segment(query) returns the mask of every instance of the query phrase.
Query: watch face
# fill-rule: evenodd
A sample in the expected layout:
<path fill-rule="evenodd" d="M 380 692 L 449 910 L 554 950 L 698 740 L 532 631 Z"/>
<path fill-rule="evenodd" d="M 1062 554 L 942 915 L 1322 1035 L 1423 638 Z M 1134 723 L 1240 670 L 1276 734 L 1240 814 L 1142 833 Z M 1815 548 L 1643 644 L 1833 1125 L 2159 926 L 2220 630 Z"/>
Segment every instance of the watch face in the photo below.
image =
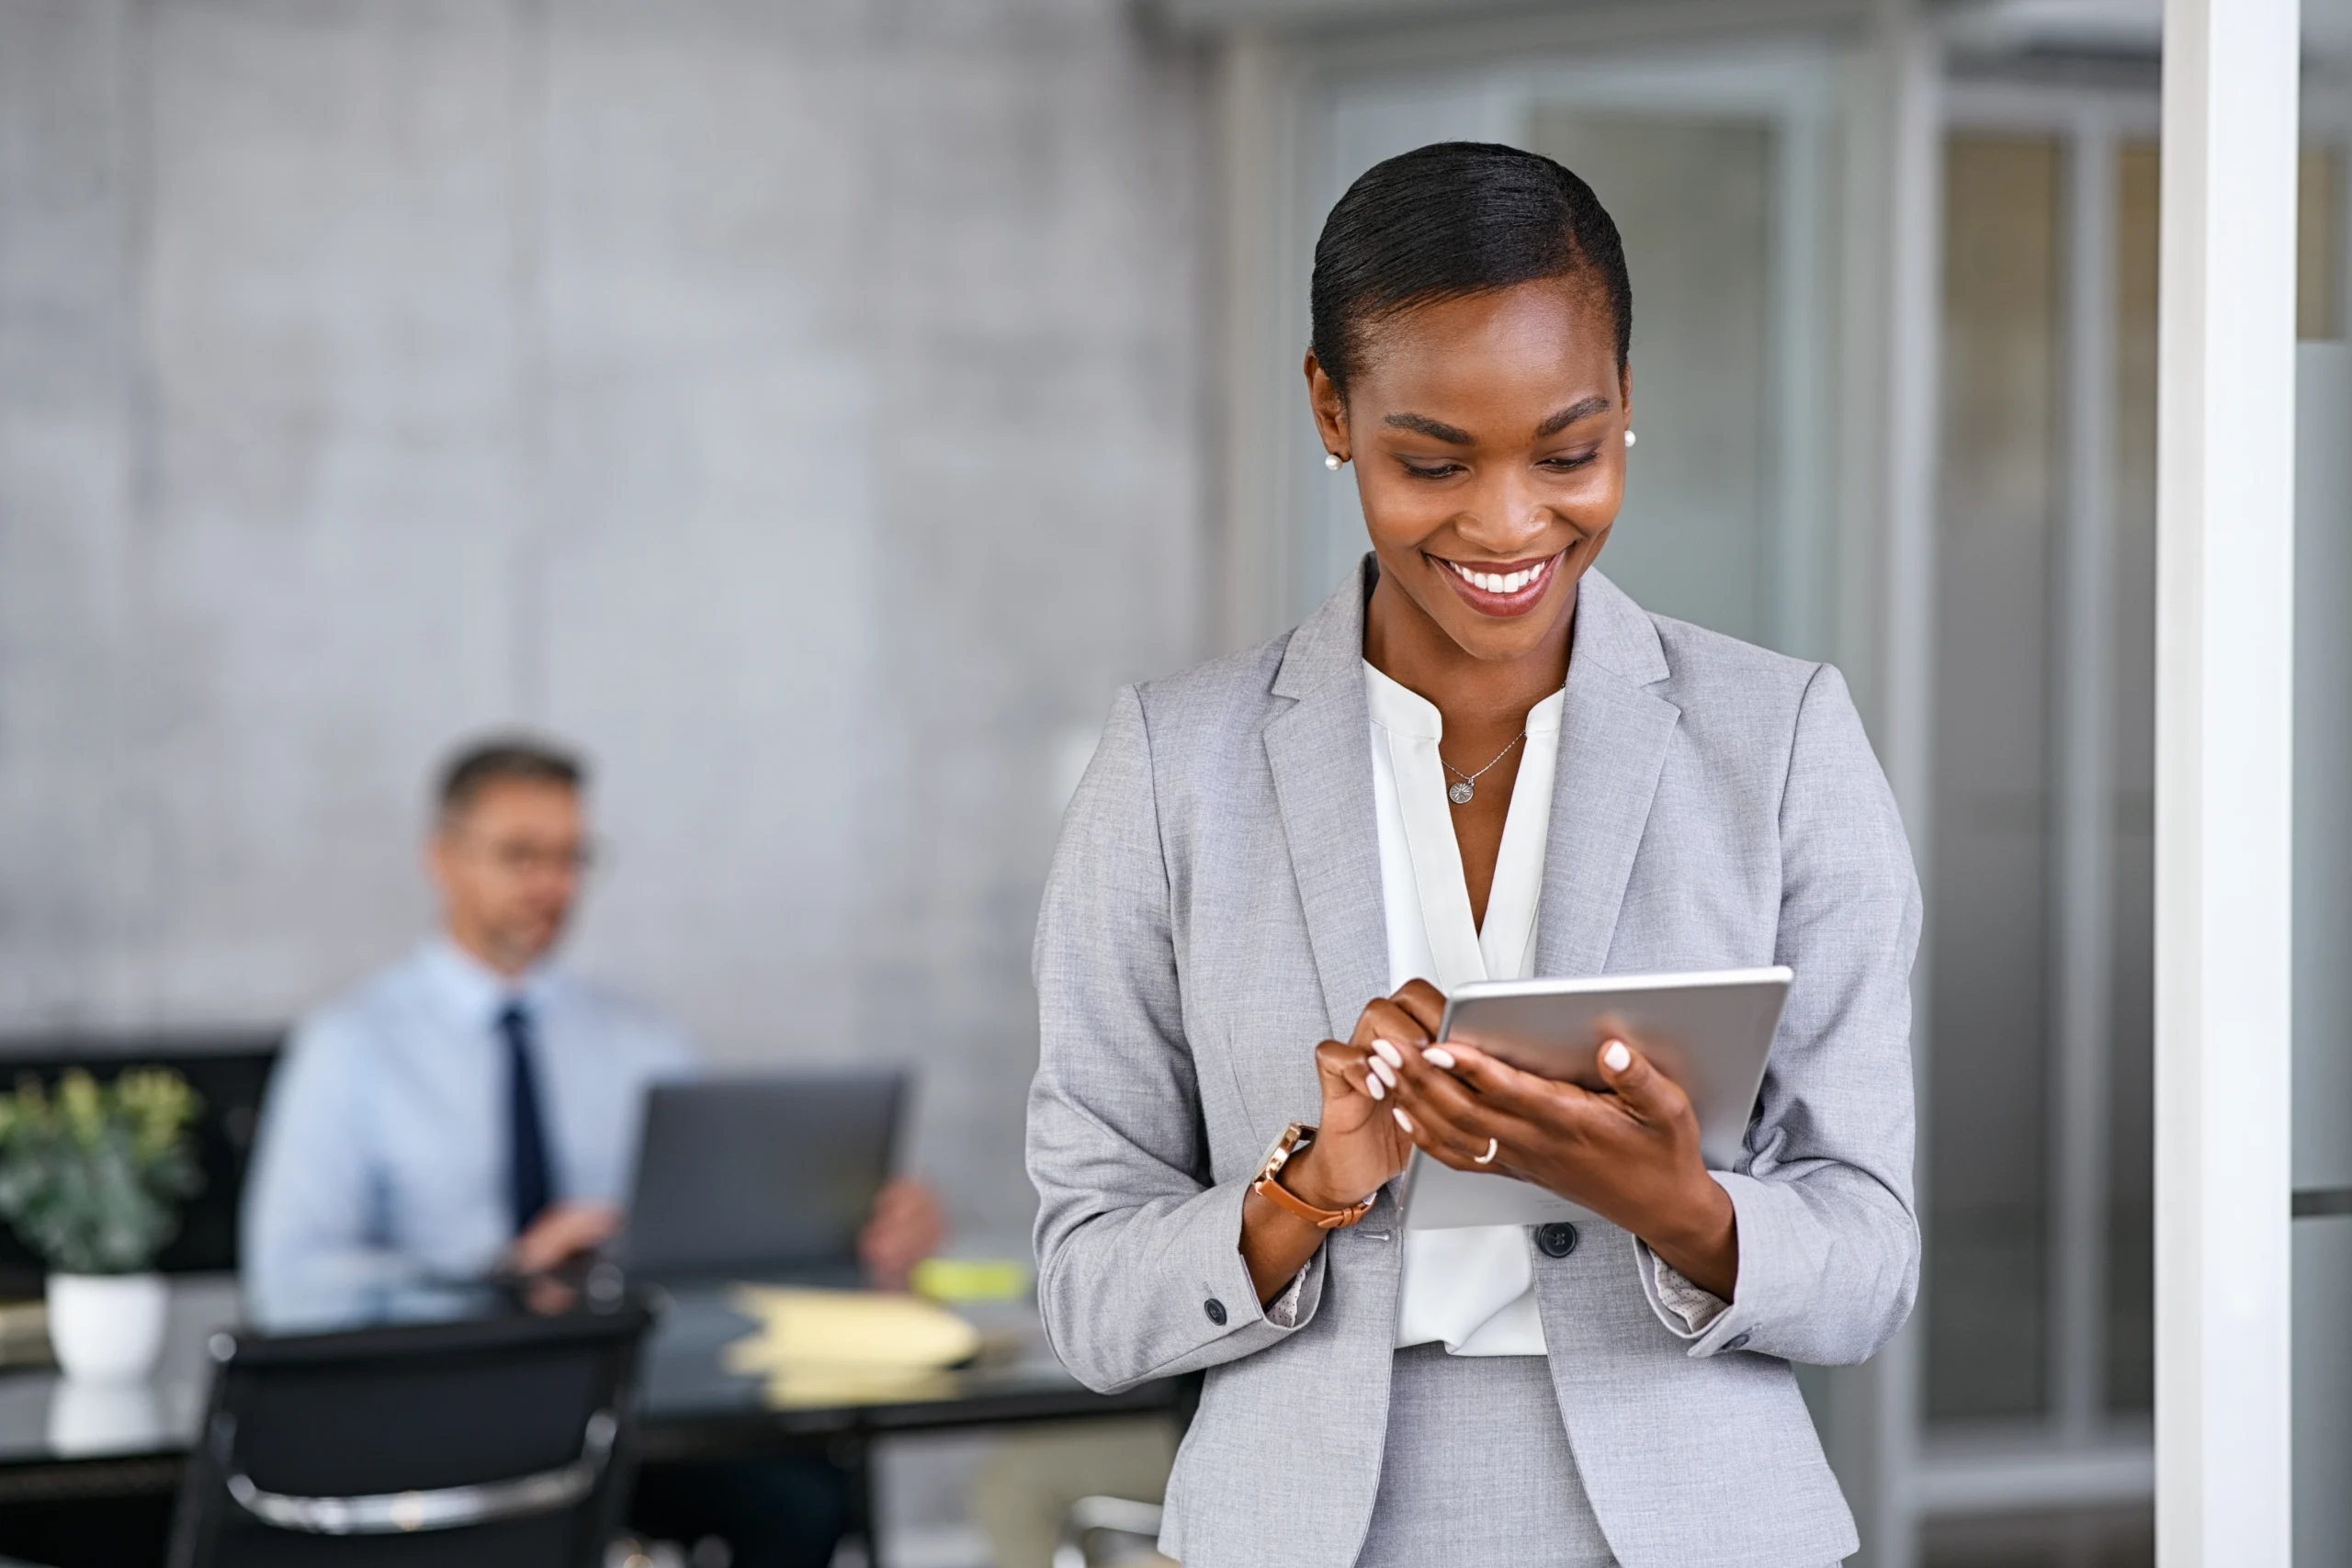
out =
<path fill-rule="evenodd" d="M 1311 1125 L 1295 1122 L 1286 1127 L 1269 1149 L 1261 1168 L 1261 1177 L 1271 1178 L 1283 1168 L 1289 1159 L 1298 1149 L 1306 1147 L 1312 1140 L 1315 1130 Z"/>

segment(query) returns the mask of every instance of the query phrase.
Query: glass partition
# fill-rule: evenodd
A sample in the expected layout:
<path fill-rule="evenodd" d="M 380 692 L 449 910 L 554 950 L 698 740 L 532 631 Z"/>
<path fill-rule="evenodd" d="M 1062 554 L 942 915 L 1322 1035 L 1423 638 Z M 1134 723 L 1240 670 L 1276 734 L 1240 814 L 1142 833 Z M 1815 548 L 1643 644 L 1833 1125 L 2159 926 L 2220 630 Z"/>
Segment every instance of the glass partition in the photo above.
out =
<path fill-rule="evenodd" d="M 2301 153 L 2298 194 L 2295 688 L 2295 930 L 2293 1176 L 2294 1556 L 2297 1568 L 2335 1568 L 2352 1563 L 2352 1489 L 2343 1483 L 2352 1461 L 2352 351 L 2346 339 L 2346 149 L 2352 146 L 2352 8 L 2337 0 L 2305 0 Z"/>
<path fill-rule="evenodd" d="M 1317 218 L 1357 175 L 1378 160 L 1437 139 L 1502 140 L 1555 156 L 1589 181 L 1622 229 L 1634 287 L 1634 402 L 1640 444 L 1630 458 L 1627 499 L 1601 569 L 1647 607 L 1789 651 L 1828 657 L 1836 628 L 1837 531 L 1830 477 L 1837 427 L 1828 373 L 1833 360 L 1842 80 L 1828 51 L 1790 50 L 1744 59 L 1632 57 L 1605 65 L 1524 65 L 1430 81 L 1408 75 L 1348 84 L 1333 99 Z M 1311 607 L 1366 547 L 1351 479 L 1301 470 L 1305 533 L 1296 575 L 1297 608 Z"/>
<path fill-rule="evenodd" d="M 1946 151 L 1937 734 L 1932 1199 L 1936 1241 L 1928 1305 L 1927 1413 L 1931 1423 L 2029 1422 L 2079 1448 L 2123 1434 L 2140 1442 L 2154 1399 L 2151 1124 L 2156 192 L 2152 97 L 1960 91 Z"/>
<path fill-rule="evenodd" d="M 2064 491 L 2061 233 L 2064 144 L 2053 135 L 1974 131 L 1946 141 L 1941 477 L 1939 498 L 1936 824 L 1931 1027 L 1935 1041 L 1928 1183 L 1935 1236 L 1926 1301 L 1928 1418 L 2040 1417 L 2049 1401 L 2051 1345 L 2049 1021 L 2054 968 L 2048 872 L 2051 850 L 2052 557 Z"/>

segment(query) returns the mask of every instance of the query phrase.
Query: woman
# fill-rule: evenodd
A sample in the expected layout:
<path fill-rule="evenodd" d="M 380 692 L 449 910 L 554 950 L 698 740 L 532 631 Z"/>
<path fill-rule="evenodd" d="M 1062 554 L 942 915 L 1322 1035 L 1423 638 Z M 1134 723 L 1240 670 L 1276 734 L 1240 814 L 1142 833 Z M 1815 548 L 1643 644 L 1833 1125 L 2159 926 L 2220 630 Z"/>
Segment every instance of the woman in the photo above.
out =
<path fill-rule="evenodd" d="M 1787 1363 L 1860 1361 L 1904 1322 L 1917 1286 L 1907 994 L 1920 908 L 1902 826 L 1838 674 L 1644 612 L 1592 569 L 1620 506 L 1631 430 L 1630 292 L 1616 229 L 1585 184 L 1550 160 L 1502 147 L 1445 143 L 1392 159 L 1363 175 L 1331 213 L 1316 251 L 1308 392 L 1331 468 L 1353 462 L 1373 554 L 1312 619 L 1268 645 L 1122 694 L 1064 827 L 1036 939 L 1043 1049 L 1028 1123 L 1044 1316 L 1059 1355 L 1095 1387 L 1206 1369 L 1204 1393 L 1171 1479 L 1163 1548 L 1193 1568 L 1229 1565 L 1828 1564 L 1857 1542 Z M 1604 1094 L 1536 1078 L 1433 1037 L 1446 988 L 1472 979 L 1749 967 L 1781 962 L 1796 973 L 1738 1168 L 1705 1170 L 1690 1102 L 1630 1042 L 1603 1047 Z M 1606 1216 L 1589 1224 L 1405 1234 L 1393 1183 L 1414 1146 L 1455 1168 L 1507 1171 Z"/>

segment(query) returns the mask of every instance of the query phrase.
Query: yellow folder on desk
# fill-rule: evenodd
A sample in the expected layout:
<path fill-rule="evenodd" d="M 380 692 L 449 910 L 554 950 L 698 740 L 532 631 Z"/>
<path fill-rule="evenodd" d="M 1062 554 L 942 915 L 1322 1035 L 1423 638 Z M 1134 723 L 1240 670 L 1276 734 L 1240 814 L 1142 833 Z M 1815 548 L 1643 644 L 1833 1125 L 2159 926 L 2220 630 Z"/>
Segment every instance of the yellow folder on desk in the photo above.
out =
<path fill-rule="evenodd" d="M 964 1319 L 918 1297 L 871 1292 L 742 1286 L 729 1296 L 733 1308 L 762 1325 L 757 1332 L 726 1347 L 723 1363 L 731 1373 L 765 1377 L 770 1402 L 782 1406 L 929 1397 L 944 1391 L 944 1370 L 971 1358 L 980 1347 L 980 1334 Z"/>

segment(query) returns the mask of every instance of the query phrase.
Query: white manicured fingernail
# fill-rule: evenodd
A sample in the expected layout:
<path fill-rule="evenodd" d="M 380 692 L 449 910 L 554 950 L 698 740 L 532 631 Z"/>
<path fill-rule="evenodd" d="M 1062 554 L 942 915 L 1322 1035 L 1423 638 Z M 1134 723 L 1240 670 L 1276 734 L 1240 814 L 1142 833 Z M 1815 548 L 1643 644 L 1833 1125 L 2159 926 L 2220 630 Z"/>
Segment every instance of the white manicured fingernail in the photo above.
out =
<path fill-rule="evenodd" d="M 1395 1068 L 1385 1062 L 1375 1057 L 1369 1064 L 1372 1075 L 1376 1078 L 1393 1087 L 1397 1081 Z"/>
<path fill-rule="evenodd" d="M 1611 1041 L 1603 1048 L 1602 1058 L 1604 1063 L 1611 1071 L 1623 1071 L 1629 1066 L 1632 1057 L 1629 1048 L 1622 1042 Z"/>
<path fill-rule="evenodd" d="M 1397 1047 L 1385 1039 L 1374 1039 L 1372 1049 L 1392 1067 L 1401 1067 L 1404 1064 L 1404 1057 Z"/>
<path fill-rule="evenodd" d="M 1393 1108 L 1392 1112 L 1400 1127 L 1409 1135 L 1413 1130 L 1412 1123 L 1402 1108 Z"/>
<path fill-rule="evenodd" d="M 1448 1052 L 1441 1047 L 1430 1047 L 1423 1050 L 1422 1056 L 1427 1063 L 1441 1069 L 1451 1070 L 1456 1066 L 1455 1058 Z"/>
<path fill-rule="evenodd" d="M 1367 1079 L 1367 1089 L 1371 1097 L 1377 1101 L 1385 1099 L 1386 1089 L 1377 1075 L 1370 1075 Z"/>

